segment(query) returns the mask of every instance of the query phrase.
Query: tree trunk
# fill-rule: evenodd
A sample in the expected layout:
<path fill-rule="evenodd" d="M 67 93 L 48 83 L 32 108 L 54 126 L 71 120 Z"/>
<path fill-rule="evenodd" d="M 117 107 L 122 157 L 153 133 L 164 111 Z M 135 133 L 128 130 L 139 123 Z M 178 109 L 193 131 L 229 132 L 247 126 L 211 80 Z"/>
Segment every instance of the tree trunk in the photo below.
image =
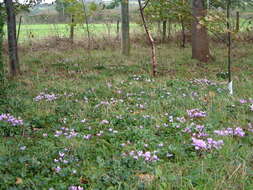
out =
<path fill-rule="evenodd" d="M 71 15 L 71 19 L 70 32 L 70 40 L 73 45 L 74 41 L 74 15 Z"/>
<path fill-rule="evenodd" d="M 4 82 L 4 66 L 2 53 L 3 51 L 2 42 L 3 44 L 3 36 L 4 30 L 3 32 L 4 22 L 2 13 L 0 13 L 0 91 L 2 91 L 4 89 L 2 89 Z M 1 96 L 1 92 L 0 93 L 0 97 Z"/>
<path fill-rule="evenodd" d="M 204 7 L 204 0 L 193 0 L 192 7 L 192 9 L 194 20 L 192 24 L 192 58 L 196 59 L 203 62 L 207 62 L 209 61 L 211 57 L 210 55 L 209 46 L 208 35 L 206 27 L 200 24 L 200 20 L 204 18 L 205 17 L 207 12 L 205 8 Z"/>
<path fill-rule="evenodd" d="M 122 0 L 121 5 L 121 18 L 122 22 L 121 29 L 121 44 L 122 54 L 128 56 L 130 53 L 130 42 L 129 25 L 129 4 L 128 0 Z"/>
<path fill-rule="evenodd" d="M 140 12 L 144 28 L 148 38 L 150 45 L 151 49 L 151 53 L 152 57 L 151 56 L 152 71 L 152 75 L 155 77 L 157 74 L 157 65 L 156 50 L 154 41 L 152 36 L 148 28 L 144 15 L 144 9 L 147 5 L 146 3 L 143 8 L 141 1 L 142 0 L 138 0 Z"/>
<path fill-rule="evenodd" d="M 184 48 L 185 48 L 186 38 L 185 32 L 185 28 L 184 21 L 182 17 L 180 17 L 181 24 L 182 30 L 182 42 L 181 47 Z"/>
<path fill-rule="evenodd" d="M 240 30 L 240 13 L 238 10 L 236 13 L 236 32 L 239 32 Z"/>
<path fill-rule="evenodd" d="M 163 29 L 162 36 L 162 40 L 164 43 L 166 39 L 167 27 L 167 22 L 165 19 L 163 22 Z"/>
<path fill-rule="evenodd" d="M 117 37 L 115 38 L 119 39 L 120 25 L 120 20 L 117 20 L 116 33 Z"/>
<path fill-rule="evenodd" d="M 15 76 L 19 74 L 20 74 L 19 60 L 18 55 L 18 51 L 16 35 L 16 21 L 14 9 L 12 0 L 4 0 L 6 8 L 7 15 L 7 19 L 8 37 L 9 57 L 9 61 L 10 69 L 11 76 Z"/>
<path fill-rule="evenodd" d="M 85 0 L 82 0 L 83 7 L 85 20 L 87 33 L 88 37 L 88 48 L 90 51 L 91 47 L 91 39 L 90 35 L 89 24 L 88 17 L 86 9 Z"/>
<path fill-rule="evenodd" d="M 170 18 L 169 20 L 168 23 L 169 21 L 168 26 L 168 38 L 172 37 L 171 36 L 172 24 L 172 22 Z"/>

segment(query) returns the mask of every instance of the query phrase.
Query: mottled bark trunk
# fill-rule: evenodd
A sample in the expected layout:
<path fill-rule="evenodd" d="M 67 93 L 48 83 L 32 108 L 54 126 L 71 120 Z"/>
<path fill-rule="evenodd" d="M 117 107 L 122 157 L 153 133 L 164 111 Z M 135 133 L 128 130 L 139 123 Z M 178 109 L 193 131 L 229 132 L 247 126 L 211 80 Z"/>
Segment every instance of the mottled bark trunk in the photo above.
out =
<path fill-rule="evenodd" d="M 12 0 L 4 0 L 6 8 L 7 15 L 7 19 L 8 37 L 9 57 L 9 61 L 10 69 L 11 76 L 15 76 L 19 74 L 20 73 L 19 60 L 18 55 L 18 51 L 16 35 L 16 21 L 14 9 Z"/>
<path fill-rule="evenodd" d="M 167 27 L 167 21 L 165 21 L 167 20 L 163 21 L 163 29 L 162 36 L 162 40 L 164 43 L 166 39 Z"/>
<path fill-rule="evenodd" d="M 192 58 L 196 59 L 203 62 L 207 62 L 209 61 L 211 57 L 210 55 L 209 46 L 208 35 L 206 27 L 200 24 L 200 20 L 204 18 L 206 15 L 207 11 L 204 6 L 204 0 L 193 0 L 192 6 L 192 10 L 194 19 L 192 25 Z"/>
<path fill-rule="evenodd" d="M 128 0 L 122 0 L 121 5 L 121 19 L 122 23 L 121 26 L 121 44 L 122 54 L 125 55 L 129 55 L 130 53 L 130 44 L 129 23 L 129 4 Z"/>

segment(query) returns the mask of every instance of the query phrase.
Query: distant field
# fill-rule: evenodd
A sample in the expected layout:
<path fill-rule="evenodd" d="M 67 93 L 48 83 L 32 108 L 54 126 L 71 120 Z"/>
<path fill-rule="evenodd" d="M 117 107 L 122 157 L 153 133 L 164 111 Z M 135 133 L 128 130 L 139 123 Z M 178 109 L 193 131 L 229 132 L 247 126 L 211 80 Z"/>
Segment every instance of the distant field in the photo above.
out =
<path fill-rule="evenodd" d="M 22 25 L 20 31 L 20 35 L 19 40 L 20 42 L 24 42 L 32 40 L 42 40 L 46 38 L 55 36 L 64 37 L 68 37 L 70 32 L 70 26 L 67 24 L 35 24 L 31 25 Z M 90 24 L 89 27 L 90 31 L 93 36 L 99 36 L 103 35 L 108 36 L 115 36 L 117 32 L 117 28 L 116 24 Z M 79 38 L 79 39 L 83 36 L 87 36 L 86 26 L 84 25 L 77 25 L 75 28 L 75 38 Z M 139 25 L 135 24 L 131 24 L 131 32 L 136 32 L 141 31 L 141 27 Z M 6 26 L 5 29 L 6 31 Z"/>

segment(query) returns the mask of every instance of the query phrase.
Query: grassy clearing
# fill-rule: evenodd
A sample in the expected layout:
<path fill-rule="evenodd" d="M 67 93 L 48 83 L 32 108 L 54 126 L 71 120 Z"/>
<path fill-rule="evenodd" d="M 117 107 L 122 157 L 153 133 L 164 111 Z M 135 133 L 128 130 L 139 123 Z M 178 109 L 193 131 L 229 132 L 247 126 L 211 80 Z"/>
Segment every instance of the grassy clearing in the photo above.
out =
<path fill-rule="evenodd" d="M 240 103 L 239 99 L 252 100 L 253 49 L 250 45 L 240 44 L 234 55 L 233 74 L 235 89 L 235 95 L 231 98 L 226 91 L 226 81 L 215 74 L 226 71 L 225 48 L 216 44 L 213 52 L 216 56 L 215 62 L 208 64 L 201 64 L 191 59 L 190 48 L 182 49 L 177 48 L 172 44 L 158 46 L 158 57 L 160 76 L 156 78 L 150 78 L 149 71 L 149 49 L 141 47 L 132 50 L 132 54 L 129 58 L 121 56 L 119 50 L 107 49 L 103 51 L 93 50 L 89 57 L 83 49 L 76 49 L 62 52 L 55 49 L 30 53 L 21 55 L 23 75 L 16 81 L 11 82 L 7 90 L 8 98 L 0 108 L 0 113 L 9 113 L 24 120 L 24 126 L 20 129 L 16 126 L 14 131 L 18 136 L 0 138 L 0 189 L 30 189 L 47 190 L 51 188 L 58 190 L 68 189 L 71 185 L 80 186 L 90 190 L 101 189 L 136 189 L 173 190 L 194 189 L 202 190 L 225 189 L 234 190 L 243 189 L 248 190 L 253 188 L 252 158 L 253 154 L 252 147 L 253 133 L 249 131 L 249 123 L 253 124 L 253 113 L 250 109 L 250 103 Z M 191 138 L 194 132 L 198 134 L 192 123 L 205 126 L 203 132 L 215 140 L 223 140 L 224 144 L 221 149 L 201 150 L 195 150 Z M 219 136 L 213 131 L 228 127 L 241 127 L 245 133 L 245 137 L 233 136 Z M 156 161 L 145 161 L 143 157 L 136 158 L 135 151 L 150 152 L 151 156 L 155 155 L 160 159 Z M 187 110 L 195 108 L 205 112 L 208 116 L 201 118 L 189 118 Z M 56 100 L 48 101 L 37 96 L 42 92 L 56 96 Z M 214 81 L 217 85 L 209 85 L 191 82 L 203 78 Z M 11 125 L 1 129 L 1 133 L 9 132 Z M 188 126 L 192 126 L 192 133 L 183 132 Z M 25 128 L 25 136 L 20 136 Z M 38 101 L 33 100 L 36 96 Z"/>
<path fill-rule="evenodd" d="M 62 37 L 68 38 L 70 34 L 70 28 L 69 24 L 23 24 L 25 25 L 21 25 L 20 34 L 20 38 L 19 38 L 21 43 L 23 42 L 36 41 L 44 39 L 50 37 L 57 37 L 64 38 Z M 107 24 L 90 24 L 89 27 L 92 36 L 95 37 L 103 35 L 107 36 L 116 36 L 117 32 L 117 28 L 116 24 L 109 23 Z M 87 32 L 86 27 L 85 25 L 77 25 L 75 28 L 75 38 L 78 39 L 82 38 L 87 36 Z M 141 26 L 140 26 L 136 24 L 131 24 L 131 32 L 133 33 L 137 33 L 141 31 Z M 5 27 L 5 32 L 7 29 L 7 27 Z"/>

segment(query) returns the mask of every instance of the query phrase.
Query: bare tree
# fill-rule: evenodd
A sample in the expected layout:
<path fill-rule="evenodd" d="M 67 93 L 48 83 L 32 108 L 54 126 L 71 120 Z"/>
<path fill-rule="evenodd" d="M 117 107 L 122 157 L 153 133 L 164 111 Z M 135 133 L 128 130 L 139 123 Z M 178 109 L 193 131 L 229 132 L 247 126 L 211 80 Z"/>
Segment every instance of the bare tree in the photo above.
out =
<path fill-rule="evenodd" d="M 204 0 L 193 0 L 192 5 L 192 12 L 194 19 L 192 25 L 192 58 L 196 59 L 203 62 L 208 62 L 210 59 L 211 58 L 209 48 L 209 44 L 207 31 L 206 27 L 200 24 L 200 20 L 204 18 L 206 16 L 207 12 L 207 11 L 204 6 Z"/>
<path fill-rule="evenodd" d="M 148 5 L 149 1 L 149 0 L 142 6 L 141 0 L 138 0 L 139 6 L 139 8 L 141 16 L 143 23 L 144 28 L 148 38 L 150 45 L 151 49 L 151 53 L 152 57 L 151 56 L 152 70 L 152 75 L 155 76 L 156 76 L 157 72 L 157 62 L 156 53 L 155 44 L 152 36 L 147 26 L 147 25 L 144 15 L 144 10 L 147 5 Z"/>
<path fill-rule="evenodd" d="M 12 0 L 4 0 L 5 5 L 7 14 L 7 19 L 8 37 L 9 56 L 9 60 L 10 70 L 11 76 L 15 76 L 19 74 L 20 74 L 19 59 L 18 55 L 18 51 L 16 35 L 16 22 L 15 13 Z"/>
<path fill-rule="evenodd" d="M 122 0 L 121 3 L 121 35 L 121 42 L 122 54 L 128 56 L 130 53 L 130 44 L 129 23 L 129 1 L 127 0 Z"/>

